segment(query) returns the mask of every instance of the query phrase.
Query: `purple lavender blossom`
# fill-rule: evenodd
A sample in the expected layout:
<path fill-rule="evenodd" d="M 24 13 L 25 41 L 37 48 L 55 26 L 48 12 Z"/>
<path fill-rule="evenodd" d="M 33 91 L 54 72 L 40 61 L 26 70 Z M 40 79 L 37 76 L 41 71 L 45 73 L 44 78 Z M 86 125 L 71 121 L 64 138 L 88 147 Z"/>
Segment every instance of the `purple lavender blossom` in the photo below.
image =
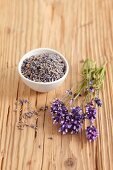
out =
<path fill-rule="evenodd" d="M 59 132 L 63 132 L 61 133 L 65 134 L 69 132 L 72 134 L 77 133 L 75 134 L 79 133 L 82 127 L 83 119 L 82 109 L 78 106 L 77 107 L 73 107 L 71 110 L 71 111 L 67 116 L 66 114 L 64 118 L 60 123 L 60 127 Z"/>
<path fill-rule="evenodd" d="M 71 113 L 75 114 L 80 113 L 78 114 L 82 113 L 82 108 L 78 106 L 77 107 L 73 107 L 71 110 Z"/>
<path fill-rule="evenodd" d="M 96 104 L 100 107 L 102 106 L 102 102 L 97 96 L 94 100 Z"/>
<path fill-rule="evenodd" d="M 91 103 L 87 103 L 86 107 L 86 111 L 87 117 L 86 115 L 87 119 L 89 119 L 91 122 L 96 119 L 96 109 L 93 104 L 92 101 Z"/>
<path fill-rule="evenodd" d="M 95 126 L 91 125 L 87 127 L 86 131 L 86 135 L 87 139 L 91 142 L 93 141 L 98 137 L 99 133 Z"/>
<path fill-rule="evenodd" d="M 66 117 L 65 118 L 62 122 L 61 120 L 59 132 L 63 132 L 61 133 L 65 134 L 69 132 L 72 134 L 77 133 L 75 134 L 79 133 L 82 127 L 82 123 L 81 120 L 77 120 L 73 115 L 72 116 L 70 112 L 70 115 Z"/>
<path fill-rule="evenodd" d="M 52 103 L 51 107 L 51 111 L 53 122 L 54 123 L 59 123 L 63 118 L 63 116 L 64 118 L 67 113 L 68 115 L 68 111 L 66 107 L 62 101 L 58 99 L 57 99 Z"/>
<path fill-rule="evenodd" d="M 72 113 L 74 117 L 75 115 L 76 120 L 82 120 L 83 118 L 83 112 L 81 107 L 78 106 L 76 107 L 71 108 L 71 115 Z"/>

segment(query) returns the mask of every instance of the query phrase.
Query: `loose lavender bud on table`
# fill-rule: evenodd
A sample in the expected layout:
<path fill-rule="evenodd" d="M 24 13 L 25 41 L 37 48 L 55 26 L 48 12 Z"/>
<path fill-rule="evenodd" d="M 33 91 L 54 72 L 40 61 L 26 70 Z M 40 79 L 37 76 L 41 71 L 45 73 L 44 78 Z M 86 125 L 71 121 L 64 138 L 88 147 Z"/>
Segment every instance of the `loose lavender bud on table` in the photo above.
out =
<path fill-rule="evenodd" d="M 78 114 L 82 113 L 82 108 L 78 106 L 71 108 L 71 112 L 74 114 Z"/>
<path fill-rule="evenodd" d="M 40 54 L 39 56 L 32 56 L 24 60 L 22 65 L 21 68 L 21 72 L 24 76 L 25 77 L 33 81 L 38 82 L 52 82 L 59 79 L 64 75 L 66 71 L 66 67 L 64 62 L 58 54 L 54 53 L 48 53 L 44 54 Z"/>
<path fill-rule="evenodd" d="M 87 138 L 90 142 L 93 141 L 98 137 L 99 133 L 95 126 L 91 125 L 92 126 L 88 126 L 86 130 L 86 136 Z"/>

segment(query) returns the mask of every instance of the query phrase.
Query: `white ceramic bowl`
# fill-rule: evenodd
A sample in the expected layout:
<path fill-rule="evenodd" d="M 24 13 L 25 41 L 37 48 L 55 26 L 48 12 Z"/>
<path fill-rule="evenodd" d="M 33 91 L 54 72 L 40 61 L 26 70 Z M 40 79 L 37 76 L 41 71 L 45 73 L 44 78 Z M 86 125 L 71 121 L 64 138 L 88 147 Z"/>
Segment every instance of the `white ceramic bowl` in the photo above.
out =
<path fill-rule="evenodd" d="M 63 83 L 68 73 L 69 69 L 68 63 L 64 56 L 55 50 L 48 48 L 37 48 L 39 49 L 35 49 L 31 51 L 30 51 L 23 56 L 20 61 L 18 66 L 18 70 L 22 80 L 23 80 L 24 83 L 32 89 L 36 91 L 43 92 L 47 92 L 54 89 Z M 50 53 L 48 52 L 57 53 L 62 58 L 65 63 L 66 67 L 66 71 L 63 77 L 55 81 L 51 82 L 35 82 L 24 77 L 22 73 L 21 72 L 21 68 L 22 64 L 25 59 L 30 57 L 34 55 L 39 55 L 43 53 Z"/>

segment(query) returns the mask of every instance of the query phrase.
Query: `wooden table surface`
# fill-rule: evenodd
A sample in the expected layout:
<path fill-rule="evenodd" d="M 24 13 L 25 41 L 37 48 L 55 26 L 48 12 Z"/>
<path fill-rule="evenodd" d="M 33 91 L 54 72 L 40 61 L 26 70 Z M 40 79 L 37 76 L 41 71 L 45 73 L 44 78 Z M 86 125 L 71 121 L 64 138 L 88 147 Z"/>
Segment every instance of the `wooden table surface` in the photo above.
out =
<path fill-rule="evenodd" d="M 113 170 L 113 0 L 0 0 L 0 170 Z M 88 58 L 94 59 L 99 65 L 107 61 L 107 69 L 106 80 L 102 88 L 100 96 L 103 100 L 104 104 L 97 117 L 96 125 L 100 132 L 98 140 L 93 143 L 88 143 L 85 138 L 84 132 L 79 135 L 69 135 L 63 136 L 57 132 L 58 128 L 52 124 L 52 121 L 49 112 L 42 112 L 39 117 L 38 124 L 38 131 L 36 136 L 35 131 L 31 128 L 26 128 L 22 131 L 18 130 L 16 126 L 19 117 L 19 113 L 13 111 L 16 99 L 22 98 L 26 98 L 30 100 L 34 108 L 37 108 L 51 102 L 53 98 L 61 96 L 66 89 L 70 88 L 73 84 L 77 85 L 77 83 L 80 79 L 81 60 Z M 70 71 L 64 84 L 57 89 L 48 93 L 41 94 L 30 89 L 22 82 L 18 74 L 17 67 L 19 61 L 22 55 L 28 51 L 40 47 L 47 47 L 55 49 L 62 53 L 68 60 L 70 67 Z"/>

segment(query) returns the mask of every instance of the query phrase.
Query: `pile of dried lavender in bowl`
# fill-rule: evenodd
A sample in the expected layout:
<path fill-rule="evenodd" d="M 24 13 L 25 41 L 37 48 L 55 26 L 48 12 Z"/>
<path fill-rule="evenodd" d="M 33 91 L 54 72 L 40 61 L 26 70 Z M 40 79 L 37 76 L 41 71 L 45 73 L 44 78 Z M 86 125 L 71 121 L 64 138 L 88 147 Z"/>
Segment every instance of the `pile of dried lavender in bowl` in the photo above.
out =
<path fill-rule="evenodd" d="M 36 56 L 32 56 L 24 60 L 22 65 L 21 68 L 21 72 L 24 76 L 30 80 L 37 82 L 52 82 L 57 80 L 63 77 L 66 71 L 66 67 L 65 63 L 62 58 L 58 54 L 54 53 L 48 53 L 44 54 L 41 54 Z"/>

